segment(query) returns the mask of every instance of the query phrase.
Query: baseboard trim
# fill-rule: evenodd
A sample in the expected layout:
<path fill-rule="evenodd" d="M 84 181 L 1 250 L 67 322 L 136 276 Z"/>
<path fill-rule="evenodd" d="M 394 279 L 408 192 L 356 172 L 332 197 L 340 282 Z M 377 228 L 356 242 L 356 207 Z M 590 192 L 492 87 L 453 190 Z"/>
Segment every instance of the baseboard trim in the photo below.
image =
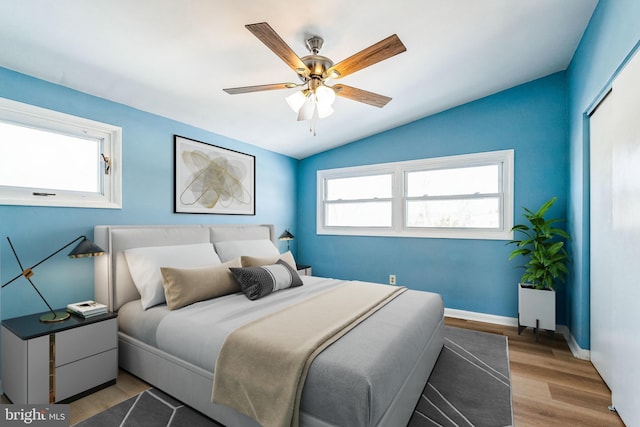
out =
<path fill-rule="evenodd" d="M 590 350 L 584 349 L 580 347 L 569 329 L 566 325 L 557 325 L 557 332 L 561 333 L 565 338 L 566 341 L 574 356 L 574 357 L 585 360 L 590 360 Z"/>
<path fill-rule="evenodd" d="M 451 317 L 461 319 L 508 326 L 517 327 L 518 325 L 518 319 L 515 317 L 500 316 L 456 309 L 445 308 L 444 313 L 445 317 Z M 590 360 L 590 351 L 580 347 L 567 326 L 563 325 L 556 325 L 556 332 L 563 335 L 574 357 L 585 360 Z"/>
<path fill-rule="evenodd" d="M 455 309 L 445 308 L 444 313 L 445 317 L 450 317 L 467 320 L 477 321 L 487 323 L 498 324 L 500 325 L 518 327 L 518 319 L 504 316 L 500 316 L 483 313 Z"/>

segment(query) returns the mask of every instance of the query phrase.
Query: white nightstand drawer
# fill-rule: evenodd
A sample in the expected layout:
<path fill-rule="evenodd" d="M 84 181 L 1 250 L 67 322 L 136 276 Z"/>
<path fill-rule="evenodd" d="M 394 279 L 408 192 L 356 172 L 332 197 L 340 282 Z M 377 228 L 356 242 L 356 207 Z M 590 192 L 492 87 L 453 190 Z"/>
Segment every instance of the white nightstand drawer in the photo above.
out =
<path fill-rule="evenodd" d="M 111 319 L 99 322 L 57 333 L 55 337 L 56 343 L 56 348 L 55 365 L 58 367 L 117 347 L 117 318 Z"/>
<path fill-rule="evenodd" d="M 61 366 L 57 367 L 55 373 L 56 377 L 55 400 L 60 401 L 115 379 L 117 375 L 117 349 L 114 349 Z"/>
<path fill-rule="evenodd" d="M 44 323 L 39 320 L 44 312 L 2 320 L 1 348 L 2 358 L 1 368 L 3 392 L 15 403 L 26 404 L 42 404 L 58 402 L 81 394 L 95 388 L 115 382 L 117 375 L 118 344 L 117 339 L 117 314 L 107 313 L 87 319 L 75 316 L 56 323 Z"/>

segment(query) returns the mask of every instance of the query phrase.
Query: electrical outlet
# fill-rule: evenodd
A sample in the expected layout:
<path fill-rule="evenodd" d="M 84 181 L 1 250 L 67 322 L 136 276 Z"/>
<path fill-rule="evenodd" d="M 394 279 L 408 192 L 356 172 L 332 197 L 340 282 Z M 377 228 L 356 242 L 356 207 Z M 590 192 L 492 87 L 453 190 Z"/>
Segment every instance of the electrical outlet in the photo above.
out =
<path fill-rule="evenodd" d="M 392 274 L 392 275 L 389 276 L 389 284 L 392 285 L 396 285 L 396 276 Z"/>

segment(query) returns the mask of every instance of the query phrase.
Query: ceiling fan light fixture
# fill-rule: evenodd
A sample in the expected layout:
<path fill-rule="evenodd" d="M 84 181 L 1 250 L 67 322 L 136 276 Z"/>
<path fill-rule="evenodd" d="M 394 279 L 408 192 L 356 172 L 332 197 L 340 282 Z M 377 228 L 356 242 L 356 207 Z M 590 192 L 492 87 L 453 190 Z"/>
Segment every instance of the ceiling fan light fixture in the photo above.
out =
<path fill-rule="evenodd" d="M 331 115 L 334 111 L 331 105 L 319 102 L 317 102 L 316 107 L 317 105 L 317 110 L 318 118 L 322 119 L 327 117 Z"/>
<path fill-rule="evenodd" d="M 300 107 L 297 120 L 302 121 L 311 120 L 313 117 L 316 110 L 316 98 L 314 94 L 310 93 L 306 98 L 302 106 Z"/>
<path fill-rule="evenodd" d="M 335 102 L 336 95 L 334 90 L 324 85 L 321 85 L 316 88 L 315 92 L 317 99 L 318 105 L 322 104 L 325 105 L 330 106 Z"/>
<path fill-rule="evenodd" d="M 286 100 L 289 106 L 294 112 L 298 113 L 306 100 L 305 91 L 301 90 L 302 91 L 297 91 L 286 98 Z"/>

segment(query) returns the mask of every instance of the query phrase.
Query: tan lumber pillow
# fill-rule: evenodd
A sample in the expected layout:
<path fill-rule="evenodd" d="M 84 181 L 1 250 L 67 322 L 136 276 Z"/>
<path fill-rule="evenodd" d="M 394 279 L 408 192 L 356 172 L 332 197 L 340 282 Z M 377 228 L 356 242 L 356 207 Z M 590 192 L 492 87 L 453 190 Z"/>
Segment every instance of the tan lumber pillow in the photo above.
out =
<path fill-rule="evenodd" d="M 218 297 L 229 294 L 241 291 L 240 287 L 229 269 L 231 267 L 241 267 L 240 257 L 220 265 L 196 268 L 183 268 L 161 267 L 161 271 L 166 302 L 169 309 L 174 310 L 196 302 Z"/>

